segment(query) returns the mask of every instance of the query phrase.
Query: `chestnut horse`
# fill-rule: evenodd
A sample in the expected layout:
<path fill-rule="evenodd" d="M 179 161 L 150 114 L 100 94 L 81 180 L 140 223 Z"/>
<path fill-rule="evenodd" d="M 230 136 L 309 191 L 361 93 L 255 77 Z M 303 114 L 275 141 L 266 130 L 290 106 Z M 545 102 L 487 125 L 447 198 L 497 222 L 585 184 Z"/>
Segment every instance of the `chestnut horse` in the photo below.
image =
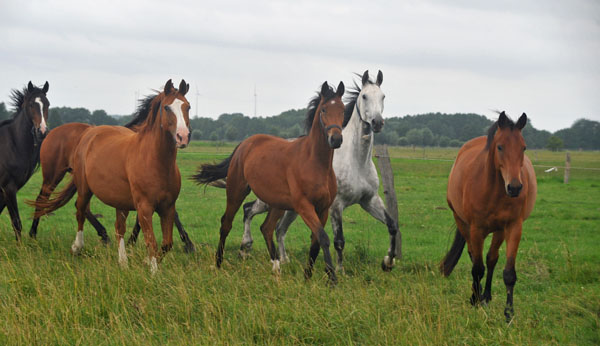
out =
<path fill-rule="evenodd" d="M 317 96 L 310 101 L 307 114 L 306 124 L 309 129 L 308 135 L 291 142 L 281 138 L 267 135 L 254 135 L 240 143 L 229 157 L 219 164 L 211 165 L 203 164 L 194 178 L 198 183 L 207 184 L 226 177 L 227 207 L 221 220 L 220 239 L 216 255 L 216 264 L 218 268 L 222 263 L 225 240 L 231 229 L 233 218 L 251 189 L 261 200 L 270 205 L 270 209 L 261 228 L 273 266 L 274 273 L 279 274 L 279 255 L 275 248 L 273 237 L 275 226 L 286 210 L 293 210 L 300 215 L 312 232 L 312 240 L 308 265 L 305 271 L 305 278 L 311 278 L 313 264 L 321 248 L 323 249 L 326 271 L 332 284 L 337 282 L 329 250 L 329 239 L 324 229 L 328 216 L 329 208 L 335 198 L 337 190 L 336 178 L 332 167 L 333 151 L 342 144 L 342 127 L 344 123 L 344 106 L 341 98 L 344 93 L 344 85 L 341 81 L 335 93 L 325 82 Z"/>
<path fill-rule="evenodd" d="M 514 314 L 513 303 L 513 289 L 516 281 L 515 260 L 522 232 L 522 223 L 532 213 L 537 193 L 537 185 L 535 173 L 530 160 L 524 153 L 526 146 L 521 130 L 525 127 L 528 118 L 524 112 L 515 125 L 502 111 L 497 122 L 492 125 L 487 135 L 473 139 L 464 144 L 460 150 L 450 173 L 447 191 L 448 203 L 453 212 L 457 228 L 454 241 L 440 268 L 444 276 L 450 275 L 461 255 L 466 241 L 472 262 L 472 275 L 473 279 L 471 303 L 475 305 L 481 302 L 487 304 L 491 299 L 491 286 L 494 269 L 498 259 L 498 250 L 505 239 L 507 246 L 506 255 L 507 259 L 503 275 L 507 291 L 507 299 L 504 314 L 509 322 Z M 484 238 L 490 233 L 494 233 L 486 261 L 488 271 L 486 279 L 485 290 L 482 295 L 480 281 L 483 277 L 485 270 L 483 263 L 483 248 Z"/>
<path fill-rule="evenodd" d="M 50 86 L 47 81 L 42 88 L 35 87 L 30 80 L 27 87 L 22 90 L 13 90 L 11 95 L 12 105 L 15 109 L 15 115 L 10 119 L 0 122 L 0 213 L 7 207 L 9 212 L 16 240 L 20 242 L 22 226 L 16 196 L 17 192 L 30 178 L 39 164 L 40 145 L 47 132 L 47 123 L 49 102 L 46 96 Z"/>
<path fill-rule="evenodd" d="M 152 226 L 152 216 L 155 211 L 160 215 L 163 236 L 161 256 L 172 247 L 172 230 L 175 211 L 175 202 L 179 194 L 181 183 L 180 173 L 176 163 L 177 147 L 185 147 L 189 140 L 189 112 L 190 106 L 185 96 L 189 86 L 182 80 L 177 91 L 170 80 L 165 84 L 164 90 L 153 99 L 148 117 L 136 132 L 122 126 L 99 126 L 88 129 L 82 136 L 72 158 L 72 180 L 66 188 L 56 194 L 56 198 L 35 203 L 37 217 L 62 207 L 77 191 L 78 195 L 76 203 L 78 228 L 77 235 L 72 247 L 72 252 L 77 255 L 83 247 L 83 226 L 90 199 L 95 194 L 100 200 L 116 209 L 116 239 L 119 244 L 119 261 L 121 265 L 127 266 L 127 258 L 124 239 L 126 218 L 130 210 L 136 210 L 148 249 L 151 273 L 156 271 L 158 252 Z"/>
<path fill-rule="evenodd" d="M 43 181 L 41 189 L 36 200 L 44 200 L 48 198 L 56 188 L 67 172 L 72 171 L 72 155 L 84 132 L 93 126 L 89 124 L 81 123 L 69 123 L 60 126 L 52 130 L 45 139 L 41 146 L 40 155 L 40 163 L 42 170 Z M 137 132 L 139 127 L 148 116 L 152 100 L 157 95 L 150 95 L 141 100 L 132 120 L 124 126 Z M 104 243 L 109 243 L 110 240 L 103 225 L 99 222 L 95 215 L 88 209 L 85 214 L 86 218 L 94 228 Z M 180 221 L 177 212 L 175 215 L 175 223 L 179 231 L 180 237 L 185 244 L 184 248 L 186 252 L 194 252 L 194 246 Z M 40 217 L 34 217 L 29 234 L 32 238 L 36 238 Z M 132 232 L 137 237 L 140 228 L 138 220 Z M 132 239 L 130 237 L 130 243 L 136 243 Z"/>

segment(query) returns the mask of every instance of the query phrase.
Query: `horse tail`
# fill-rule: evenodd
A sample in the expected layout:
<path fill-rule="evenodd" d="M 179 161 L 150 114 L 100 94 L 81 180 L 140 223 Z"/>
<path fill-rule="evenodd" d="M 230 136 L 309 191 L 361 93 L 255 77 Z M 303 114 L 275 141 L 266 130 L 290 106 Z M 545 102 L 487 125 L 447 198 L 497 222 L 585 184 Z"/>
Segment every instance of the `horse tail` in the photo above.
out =
<path fill-rule="evenodd" d="M 36 212 L 34 213 L 34 217 L 38 218 L 49 213 L 54 211 L 64 206 L 74 196 L 78 189 L 72 179 L 67 186 L 60 191 L 53 193 L 54 198 L 45 198 L 39 199 L 35 201 L 27 201 L 26 203 L 36 208 Z"/>
<path fill-rule="evenodd" d="M 224 160 L 216 164 L 205 164 L 201 165 L 196 174 L 191 177 L 192 180 L 199 184 L 209 184 L 227 177 L 228 171 L 230 164 L 232 158 L 236 151 L 239 145 L 234 150 L 230 156 Z M 219 185 L 217 182 L 215 185 Z"/>
<path fill-rule="evenodd" d="M 465 239 L 457 228 L 455 235 L 455 237 L 450 249 L 442 261 L 440 265 L 440 270 L 445 277 L 449 276 L 452 272 L 454 268 L 461 256 L 463 251 L 466 240 Z"/>

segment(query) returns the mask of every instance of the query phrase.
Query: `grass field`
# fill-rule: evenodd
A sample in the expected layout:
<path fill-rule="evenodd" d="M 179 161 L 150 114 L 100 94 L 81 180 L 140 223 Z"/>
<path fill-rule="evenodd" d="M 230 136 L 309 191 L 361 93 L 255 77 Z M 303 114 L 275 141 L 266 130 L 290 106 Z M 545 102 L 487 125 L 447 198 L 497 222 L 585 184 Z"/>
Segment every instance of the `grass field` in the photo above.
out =
<path fill-rule="evenodd" d="M 299 221 L 288 232 L 287 246 L 292 262 L 283 266 L 280 278 L 273 276 L 259 226 L 264 216 L 255 218 L 253 256 L 243 261 L 237 254 L 242 232 L 241 211 L 227 242 L 223 269 L 214 269 L 214 255 L 218 238 L 219 221 L 225 206 L 225 191 L 214 187 L 200 188 L 185 178 L 177 205 L 182 221 L 199 251 L 191 255 L 183 253 L 181 243 L 175 234 L 175 247 L 160 264 L 158 274 L 152 276 L 144 262 L 146 251 L 142 240 L 129 249 L 129 269 L 120 269 L 113 228 L 115 212 L 94 198 L 91 211 L 104 214 L 100 221 L 106 226 L 114 243 L 103 247 L 90 224 L 86 224 L 84 252 L 76 257 L 69 252 L 76 230 L 73 202 L 41 221 L 37 242 L 25 236 L 21 245 L 16 244 L 7 211 L 0 217 L 0 308 L 0 344 L 287 344 L 298 343 L 331 344 L 462 344 L 569 345 L 600 344 L 600 170 L 572 169 L 570 185 L 562 182 L 563 171 L 544 173 L 545 166 L 564 166 L 564 152 L 527 151 L 536 166 L 539 188 L 536 209 L 525 223 L 516 266 L 518 279 L 515 289 L 515 319 L 507 325 L 502 312 L 506 296 L 502 276 L 504 245 L 494 277 L 493 300 L 487 308 L 470 307 L 471 265 L 466 252 L 449 278 L 443 278 L 436 269 L 454 235 L 453 221 L 445 200 L 446 181 L 456 149 L 391 148 L 403 243 L 403 258 L 390 273 L 381 272 L 380 263 L 388 247 L 387 229 L 354 205 L 344 213 L 346 238 L 345 271 L 335 288 L 328 287 L 322 257 L 318 257 L 314 278 L 305 282 L 302 271 L 308 256 L 309 230 Z M 217 147 L 198 142 L 177 155 L 183 178 L 189 177 L 199 163 L 223 159 L 233 150 L 231 145 Z M 23 201 L 35 198 L 42 182 L 39 171 L 19 193 L 20 211 L 27 233 L 32 211 Z M 600 168 L 600 152 L 572 152 L 572 167 Z M 135 219 L 131 213 L 128 224 L 131 228 Z M 155 215 L 155 230 L 160 229 Z"/>

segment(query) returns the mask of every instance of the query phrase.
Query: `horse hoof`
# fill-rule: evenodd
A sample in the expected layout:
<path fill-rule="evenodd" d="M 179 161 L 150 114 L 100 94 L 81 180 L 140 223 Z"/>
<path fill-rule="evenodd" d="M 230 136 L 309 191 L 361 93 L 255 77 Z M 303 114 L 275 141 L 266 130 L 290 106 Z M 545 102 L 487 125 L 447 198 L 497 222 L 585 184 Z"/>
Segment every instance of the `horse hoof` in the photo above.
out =
<path fill-rule="evenodd" d="M 343 266 L 342 265 L 338 265 L 336 268 L 336 273 L 343 275 L 345 274 L 345 271 Z"/>
<path fill-rule="evenodd" d="M 191 254 L 195 252 L 196 250 L 193 244 L 191 243 L 187 243 L 184 247 L 184 252 L 188 254 Z"/>
<path fill-rule="evenodd" d="M 251 255 L 251 254 L 242 249 L 240 249 L 238 255 L 240 259 L 245 260 L 252 256 Z"/>
<path fill-rule="evenodd" d="M 36 238 L 37 234 L 35 233 L 29 232 L 30 239 L 31 238 L 35 240 L 37 240 Z"/>
<path fill-rule="evenodd" d="M 305 269 L 304 272 L 304 276 L 306 280 L 307 280 L 311 279 L 312 275 L 312 270 L 310 269 Z"/>
<path fill-rule="evenodd" d="M 280 270 L 280 261 L 278 260 L 271 260 L 272 266 L 272 272 L 274 275 L 279 276 L 281 271 Z"/>
<path fill-rule="evenodd" d="M 71 253 L 76 256 L 79 255 L 80 255 L 82 248 L 83 247 L 79 247 L 74 244 L 73 244 L 71 248 Z"/>
<path fill-rule="evenodd" d="M 382 269 L 384 272 L 388 272 L 392 270 L 395 262 L 393 258 L 391 260 L 389 256 L 385 256 L 381 264 L 382 268 Z"/>
<path fill-rule="evenodd" d="M 287 257 L 287 253 L 286 255 L 282 256 L 280 262 L 282 263 L 280 264 L 285 264 L 290 262 L 290 260 L 288 256 Z"/>
<path fill-rule="evenodd" d="M 473 293 L 470 299 L 470 303 L 472 306 L 476 306 L 482 302 L 481 298 L 477 296 L 474 294 Z"/>
<path fill-rule="evenodd" d="M 514 316 L 514 311 L 513 307 L 506 307 L 504 310 L 504 314 L 506 319 L 506 323 L 510 323 L 512 320 Z"/>

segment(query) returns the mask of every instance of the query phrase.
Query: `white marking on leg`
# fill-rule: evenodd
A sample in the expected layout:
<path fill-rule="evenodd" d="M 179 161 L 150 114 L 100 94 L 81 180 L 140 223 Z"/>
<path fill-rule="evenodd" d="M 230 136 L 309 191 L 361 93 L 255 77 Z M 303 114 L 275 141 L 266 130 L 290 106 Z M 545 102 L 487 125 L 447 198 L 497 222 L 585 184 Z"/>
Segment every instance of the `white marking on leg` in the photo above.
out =
<path fill-rule="evenodd" d="M 271 260 L 272 265 L 273 263 L 272 270 L 273 274 L 278 275 L 280 274 L 280 261 L 278 260 Z"/>
<path fill-rule="evenodd" d="M 156 274 L 158 270 L 156 257 L 151 257 L 150 262 L 150 271 L 152 275 Z"/>
<path fill-rule="evenodd" d="M 127 267 L 128 263 L 128 260 L 125 247 L 124 239 L 125 238 L 121 237 L 119 243 L 118 253 L 119 255 L 119 264 L 124 267 Z"/>
<path fill-rule="evenodd" d="M 384 262 L 387 267 L 393 267 L 395 263 L 395 259 L 390 259 L 389 255 L 384 257 Z"/>
<path fill-rule="evenodd" d="M 78 255 L 81 251 L 84 245 L 84 240 L 83 231 L 81 230 L 79 231 L 78 231 L 74 242 L 73 242 L 71 250 L 74 255 Z"/>
<path fill-rule="evenodd" d="M 43 102 L 42 102 L 40 97 L 35 98 L 35 102 L 39 104 L 41 117 L 40 129 L 43 135 L 45 133 L 47 129 L 47 125 L 44 117 L 43 106 Z"/>

